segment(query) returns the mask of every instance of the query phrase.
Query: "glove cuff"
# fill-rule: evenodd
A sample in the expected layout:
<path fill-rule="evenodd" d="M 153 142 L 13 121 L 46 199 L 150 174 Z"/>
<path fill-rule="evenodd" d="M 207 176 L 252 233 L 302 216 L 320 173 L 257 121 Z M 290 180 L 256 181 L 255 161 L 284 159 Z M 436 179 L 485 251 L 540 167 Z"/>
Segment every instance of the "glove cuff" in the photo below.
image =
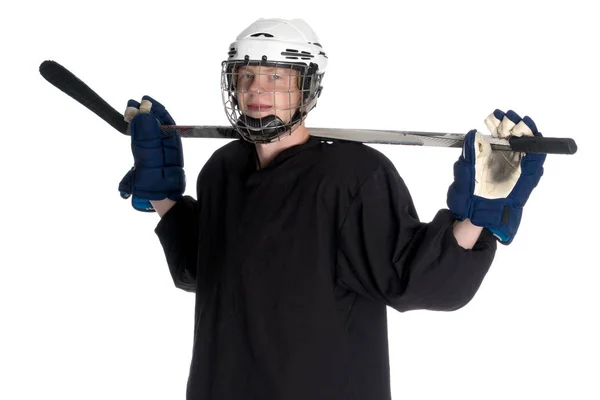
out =
<path fill-rule="evenodd" d="M 521 206 L 516 205 L 511 199 L 497 199 L 491 200 L 477 196 L 473 196 L 469 205 L 468 212 L 461 219 L 469 218 L 474 225 L 481 226 L 490 230 L 498 239 L 502 244 L 509 244 L 513 239 L 520 224 L 523 210 Z"/>

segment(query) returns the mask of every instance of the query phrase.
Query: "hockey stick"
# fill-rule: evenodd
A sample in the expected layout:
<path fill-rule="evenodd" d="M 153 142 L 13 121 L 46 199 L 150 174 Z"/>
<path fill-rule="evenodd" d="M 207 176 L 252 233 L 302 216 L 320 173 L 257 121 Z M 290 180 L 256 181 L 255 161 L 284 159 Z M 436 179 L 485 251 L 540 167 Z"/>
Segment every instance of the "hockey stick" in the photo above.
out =
<path fill-rule="evenodd" d="M 455 133 L 442 133 L 407 131 L 352 129 L 308 128 L 310 135 L 326 140 L 339 140 L 378 144 L 391 144 L 461 148 L 464 141 L 465 134 Z M 88 86 L 71 72 L 55 61 L 47 60 L 40 64 L 39 71 L 46 80 L 93 112 L 122 134 L 129 135 L 129 125 L 124 119 L 122 114 L 117 111 Z M 490 143 L 493 150 L 506 151 L 516 151 L 534 153 L 561 154 L 574 154 L 577 150 L 577 146 L 573 138 L 535 137 L 512 137 L 507 140 L 486 136 L 486 140 Z M 240 139 L 239 135 L 232 126 L 162 126 L 163 131 L 173 129 L 182 137 Z"/>

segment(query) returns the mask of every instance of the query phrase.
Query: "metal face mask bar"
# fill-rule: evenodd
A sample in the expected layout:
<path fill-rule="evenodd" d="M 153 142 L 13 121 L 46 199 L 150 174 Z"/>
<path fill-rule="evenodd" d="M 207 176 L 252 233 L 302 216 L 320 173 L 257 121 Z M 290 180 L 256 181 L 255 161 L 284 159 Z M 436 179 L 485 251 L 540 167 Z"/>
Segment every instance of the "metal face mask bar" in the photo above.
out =
<path fill-rule="evenodd" d="M 255 143 L 269 143 L 291 134 L 306 116 L 315 93 L 313 85 L 318 83 L 312 74 L 311 67 L 301 63 L 258 61 L 239 61 L 223 62 L 221 87 L 227 117 L 232 124 L 245 139 Z"/>

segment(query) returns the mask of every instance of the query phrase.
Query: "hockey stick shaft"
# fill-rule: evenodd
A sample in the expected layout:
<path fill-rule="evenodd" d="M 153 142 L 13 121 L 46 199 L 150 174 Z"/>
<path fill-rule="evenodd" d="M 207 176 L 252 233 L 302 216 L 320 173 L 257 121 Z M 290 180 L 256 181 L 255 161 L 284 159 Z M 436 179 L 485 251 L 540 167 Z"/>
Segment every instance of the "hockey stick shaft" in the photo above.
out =
<path fill-rule="evenodd" d="M 312 128 L 308 128 L 310 135 L 327 140 L 334 140 L 355 141 L 364 143 L 406 145 L 438 147 L 462 148 L 465 134 L 453 133 L 441 133 L 410 131 L 351 129 L 327 128 Z M 485 136 L 486 140 L 490 143 L 492 150 L 501 151 L 517 151 L 529 153 L 564 154 L 573 154 L 578 150 L 575 142 L 572 138 L 536 137 L 512 137 L 508 140 Z M 197 138 L 224 138 L 231 139 L 240 137 L 232 127 L 220 126 L 166 126 L 161 126 L 162 131 L 173 130 L 182 137 Z"/>
<path fill-rule="evenodd" d="M 463 145 L 465 134 L 451 133 L 438 133 L 407 131 L 313 128 L 308 128 L 310 135 L 328 140 L 341 140 L 368 143 L 428 146 L 459 148 Z M 118 131 L 126 135 L 129 135 L 129 125 L 124 119 L 122 114 L 117 111 L 81 80 L 63 66 L 54 61 L 46 60 L 39 67 L 40 73 L 46 80 L 97 115 Z M 573 154 L 578 150 L 575 141 L 570 138 L 534 137 L 513 137 L 508 140 L 494 138 L 486 136 L 491 145 L 493 150 L 517 151 L 537 153 L 568 154 Z M 217 126 L 163 126 L 162 130 L 175 129 L 180 137 L 237 139 L 240 137 L 233 127 Z"/>

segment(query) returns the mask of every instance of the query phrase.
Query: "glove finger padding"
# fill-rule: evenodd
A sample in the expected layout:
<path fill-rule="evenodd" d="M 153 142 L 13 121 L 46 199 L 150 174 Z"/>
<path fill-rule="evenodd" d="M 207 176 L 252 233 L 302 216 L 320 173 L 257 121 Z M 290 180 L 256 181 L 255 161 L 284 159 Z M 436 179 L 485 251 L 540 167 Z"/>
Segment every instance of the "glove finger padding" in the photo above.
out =
<path fill-rule="evenodd" d="M 475 169 L 474 167 L 476 158 L 475 143 L 476 130 L 471 130 L 465 135 L 462 153 L 458 160 L 454 164 L 454 181 L 450 186 L 448 191 L 447 202 L 449 209 L 454 212 L 455 218 L 461 221 L 470 217 L 470 207 L 471 197 L 474 192 L 475 178 Z"/>
<path fill-rule="evenodd" d="M 169 130 L 164 134 L 160 128 L 160 124 L 175 125 L 175 122 L 163 106 L 149 96 L 144 96 L 142 102 L 139 106 L 139 113 L 131 120 L 132 147 L 135 157 L 136 167 L 142 168 L 147 167 L 170 166 L 184 166 L 181 138 L 174 130 Z M 158 153 L 157 149 L 163 149 Z"/>
<path fill-rule="evenodd" d="M 130 122 L 140 113 L 144 114 L 145 113 L 153 115 L 159 123 L 161 125 L 176 125 L 174 120 L 163 105 L 148 95 L 143 95 L 141 103 L 131 99 L 128 101 L 124 117 L 125 121 Z"/>
<path fill-rule="evenodd" d="M 181 137 L 173 131 L 169 131 L 166 137 L 163 137 L 162 141 L 163 151 L 163 161 L 165 166 L 173 166 L 182 167 L 184 166 L 183 151 L 182 146 Z"/>
<path fill-rule="evenodd" d="M 129 123 L 131 122 L 136 115 L 140 112 L 139 107 L 140 107 L 140 103 L 132 99 L 130 99 L 127 104 L 126 111 L 125 109 L 124 116 L 124 120 Z"/>
<path fill-rule="evenodd" d="M 177 125 L 173 119 L 166 109 L 162 104 L 151 97 L 145 94 L 142 98 L 142 102 L 139 107 L 140 112 L 148 112 L 154 115 L 161 125 Z"/>
<path fill-rule="evenodd" d="M 516 204 L 522 207 L 525 205 L 532 191 L 538 184 L 544 173 L 544 168 L 543 168 L 547 155 L 542 153 L 528 153 L 521 159 L 521 174 L 510 196 Z M 537 137 L 543 137 L 543 135 L 536 130 L 532 134 Z"/>
<path fill-rule="evenodd" d="M 506 139 L 512 136 L 533 136 L 534 132 L 537 132 L 537 127 L 531 118 L 527 116 L 522 119 L 517 113 L 512 110 L 510 110 L 505 113 L 501 110 L 497 109 L 485 119 L 485 123 L 492 136 L 493 137 Z"/>

